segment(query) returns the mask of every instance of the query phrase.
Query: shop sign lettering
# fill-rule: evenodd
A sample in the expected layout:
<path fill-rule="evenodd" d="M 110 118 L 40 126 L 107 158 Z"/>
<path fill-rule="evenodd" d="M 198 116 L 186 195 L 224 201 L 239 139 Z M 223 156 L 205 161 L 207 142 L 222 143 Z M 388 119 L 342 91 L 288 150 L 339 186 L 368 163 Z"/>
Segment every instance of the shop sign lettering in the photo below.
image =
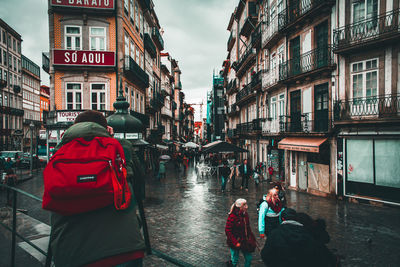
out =
<path fill-rule="evenodd" d="M 82 111 L 59 111 L 61 112 L 57 112 L 57 122 L 73 122 L 75 119 Z"/>
<path fill-rule="evenodd" d="M 52 7 L 53 6 L 73 7 L 82 8 L 86 8 L 107 9 L 114 9 L 114 0 L 51 0 Z"/>
<path fill-rule="evenodd" d="M 115 52 L 109 51 L 96 51 L 74 50 L 62 50 L 54 49 L 53 52 L 53 61 L 54 65 L 65 65 L 88 66 L 115 66 Z"/>

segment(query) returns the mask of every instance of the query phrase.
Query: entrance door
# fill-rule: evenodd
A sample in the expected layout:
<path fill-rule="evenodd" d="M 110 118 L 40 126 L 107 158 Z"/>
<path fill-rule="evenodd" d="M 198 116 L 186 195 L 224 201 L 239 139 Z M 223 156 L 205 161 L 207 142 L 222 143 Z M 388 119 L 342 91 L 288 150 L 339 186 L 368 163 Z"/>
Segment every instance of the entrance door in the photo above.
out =
<path fill-rule="evenodd" d="M 300 132 L 301 130 L 301 90 L 298 90 L 290 93 L 290 130 L 292 132 Z"/>
<path fill-rule="evenodd" d="M 300 36 L 298 36 L 290 41 L 290 45 L 291 59 L 292 59 L 289 65 L 289 75 L 291 76 L 299 74 L 301 71 L 301 66 L 300 61 L 301 63 L 300 56 Z"/>
<path fill-rule="evenodd" d="M 300 1 L 296 0 L 290 0 L 289 3 L 289 22 L 293 22 L 300 14 Z"/>
<path fill-rule="evenodd" d="M 307 154 L 305 153 L 299 153 L 298 171 L 299 175 L 299 189 L 303 190 L 307 190 L 308 185 L 307 181 L 308 183 L 307 162 Z"/>
<path fill-rule="evenodd" d="M 328 87 L 328 83 L 326 83 L 319 85 L 315 86 L 315 119 L 314 117 L 315 123 L 315 131 L 318 132 L 326 132 L 328 129 Z"/>
<path fill-rule="evenodd" d="M 315 41 L 317 49 L 315 55 L 316 59 L 315 57 L 316 68 L 320 68 L 328 65 L 328 59 L 329 54 L 328 47 L 328 24 L 327 22 L 323 22 L 316 27 L 316 39 Z"/>
<path fill-rule="evenodd" d="M 297 164 L 296 155 L 297 155 L 295 151 L 290 151 L 290 186 L 296 188 L 297 186 L 296 171 L 297 173 Z"/>

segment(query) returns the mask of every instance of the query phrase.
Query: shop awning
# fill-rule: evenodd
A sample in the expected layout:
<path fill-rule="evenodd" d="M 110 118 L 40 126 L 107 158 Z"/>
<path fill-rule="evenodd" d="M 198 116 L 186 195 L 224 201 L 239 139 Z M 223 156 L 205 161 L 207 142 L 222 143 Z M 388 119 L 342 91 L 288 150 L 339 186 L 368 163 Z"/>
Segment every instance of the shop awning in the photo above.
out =
<path fill-rule="evenodd" d="M 288 137 L 281 140 L 278 144 L 278 148 L 280 149 L 296 151 L 308 152 L 319 153 L 319 148 L 321 144 L 325 142 L 328 138 L 320 137 Z"/>

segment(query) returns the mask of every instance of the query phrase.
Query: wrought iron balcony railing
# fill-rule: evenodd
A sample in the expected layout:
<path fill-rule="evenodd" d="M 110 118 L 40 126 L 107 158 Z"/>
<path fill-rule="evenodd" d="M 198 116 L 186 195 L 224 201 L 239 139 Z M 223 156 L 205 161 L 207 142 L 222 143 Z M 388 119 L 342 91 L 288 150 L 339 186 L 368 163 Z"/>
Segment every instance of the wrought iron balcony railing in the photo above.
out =
<path fill-rule="evenodd" d="M 236 68 L 237 74 L 239 74 L 243 68 L 241 67 L 244 67 L 248 65 L 252 62 L 255 61 L 256 49 L 251 47 L 252 46 L 248 46 L 248 47 L 245 52 L 244 52 L 240 58 Z"/>
<path fill-rule="evenodd" d="M 261 132 L 262 128 L 262 121 L 263 123 L 264 119 L 254 119 L 254 120 L 247 122 L 238 124 L 237 127 L 238 133 L 243 135 L 244 134 L 249 134 Z"/>
<path fill-rule="evenodd" d="M 288 28 L 288 27 L 297 23 L 302 19 L 309 15 L 316 12 L 320 12 L 323 6 L 329 6 L 335 4 L 335 0 L 298 0 L 294 1 L 290 1 L 289 7 L 278 14 L 278 26 L 279 30 L 283 30 Z"/>
<path fill-rule="evenodd" d="M 256 3 L 254 2 L 248 2 L 248 15 L 244 22 L 242 27 L 240 31 L 240 35 L 242 35 L 248 38 L 250 35 L 250 34 L 254 29 L 257 22 L 257 12 Z"/>
<path fill-rule="evenodd" d="M 130 78 L 134 81 L 138 82 L 138 85 L 143 88 L 147 88 L 149 85 L 149 77 L 145 71 L 143 71 L 141 67 L 129 56 L 125 56 L 124 65 L 124 71 L 128 73 Z"/>
<path fill-rule="evenodd" d="M 378 40 L 379 41 L 386 40 L 394 38 L 400 38 L 400 22 L 399 13 L 400 9 L 396 9 L 385 14 L 366 19 L 361 21 L 344 26 L 333 31 L 333 35 L 334 51 L 342 50 L 356 46 L 360 45 L 364 45 Z"/>
<path fill-rule="evenodd" d="M 279 65 L 279 80 L 285 80 L 292 77 L 309 72 L 325 67 L 334 66 L 334 60 L 332 50 L 330 46 L 325 47 L 317 48 L 299 56 L 291 59 Z"/>
<path fill-rule="evenodd" d="M 376 96 L 359 98 L 355 98 L 348 100 L 340 100 L 335 102 L 334 107 L 334 121 L 355 120 L 366 119 L 389 118 L 397 118 L 400 114 L 400 95 L 394 94 L 392 95 Z"/>
<path fill-rule="evenodd" d="M 154 59 L 157 55 L 157 51 L 155 46 L 149 34 L 147 33 L 145 33 L 144 36 L 144 45 L 145 49 L 149 52 L 150 56 Z"/>
<path fill-rule="evenodd" d="M 253 32 L 252 31 L 251 38 L 251 43 L 252 47 L 258 47 L 261 43 L 261 27 L 262 23 L 258 23 L 258 24 Z"/>
<path fill-rule="evenodd" d="M 265 91 L 272 87 L 273 87 L 278 84 L 279 80 L 279 66 L 276 66 L 272 68 L 267 70 L 263 70 L 262 77 L 262 90 Z"/>
<path fill-rule="evenodd" d="M 227 107 L 227 114 L 230 115 L 231 115 L 239 111 L 239 107 L 235 104 L 233 104 Z"/>
<path fill-rule="evenodd" d="M 251 83 L 250 83 L 247 85 L 241 90 L 236 94 L 236 103 L 237 103 L 251 95 L 254 94 L 254 90 L 252 88 Z"/>
<path fill-rule="evenodd" d="M 157 27 L 153 27 L 152 30 L 152 35 L 153 39 L 155 42 L 155 43 L 158 47 L 160 51 L 164 50 L 164 42 L 162 37 Z"/>
<path fill-rule="evenodd" d="M 280 116 L 279 120 L 280 132 L 289 132 L 293 133 L 297 132 L 304 133 L 310 133 L 327 132 L 330 128 L 331 123 L 329 119 L 328 113 L 323 114 L 319 114 L 315 112 L 314 113 L 310 112 L 311 113 L 305 113 L 296 115 L 286 116 Z"/>
<path fill-rule="evenodd" d="M 234 93 L 237 88 L 237 82 L 236 78 L 234 79 L 232 79 L 228 84 L 226 89 L 226 93 L 229 94 Z"/>
<path fill-rule="evenodd" d="M 264 23 L 264 29 L 262 37 L 262 47 L 267 48 L 272 47 L 270 46 L 274 43 L 273 41 L 279 34 L 279 26 L 278 28 L 279 22 L 279 18 L 277 14 L 275 17 L 271 19 L 271 21 L 267 24 L 268 23 Z"/>
<path fill-rule="evenodd" d="M 257 86 L 261 84 L 262 78 L 262 70 L 259 71 L 255 73 L 251 76 L 251 85 L 253 89 L 257 87 Z"/>

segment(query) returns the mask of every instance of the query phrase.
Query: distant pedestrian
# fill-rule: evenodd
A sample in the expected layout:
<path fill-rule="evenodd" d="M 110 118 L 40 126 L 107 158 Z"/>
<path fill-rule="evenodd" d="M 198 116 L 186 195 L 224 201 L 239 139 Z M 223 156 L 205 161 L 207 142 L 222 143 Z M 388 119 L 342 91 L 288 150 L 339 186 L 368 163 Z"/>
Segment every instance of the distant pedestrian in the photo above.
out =
<path fill-rule="evenodd" d="M 234 162 L 231 168 L 230 178 L 231 182 L 231 189 L 234 190 L 235 188 L 235 181 L 237 176 L 238 178 L 239 174 L 239 165 L 237 160 L 234 160 Z"/>
<path fill-rule="evenodd" d="M 341 266 L 334 254 L 323 244 L 316 240 L 305 226 L 299 220 L 299 218 L 295 210 L 288 208 L 281 213 L 282 222 L 271 234 L 268 238 L 261 252 L 262 259 L 266 266 L 271 267 L 290 267 L 294 266 L 307 267 L 318 267 L 322 266 L 327 267 Z"/>
<path fill-rule="evenodd" d="M 247 192 L 248 190 L 248 184 L 250 177 L 252 173 L 252 169 L 250 164 L 249 164 L 247 159 L 245 159 L 243 163 L 240 167 L 240 172 L 242 176 L 241 189 L 245 188 L 246 190 Z"/>
<path fill-rule="evenodd" d="M 182 161 L 183 159 L 184 173 L 185 174 L 186 174 L 189 166 L 189 160 L 187 156 L 185 155 L 184 154 Z"/>
<path fill-rule="evenodd" d="M 10 157 L 9 157 L 5 163 L 5 171 L 6 173 L 4 183 L 5 184 L 8 186 L 12 187 L 16 186 L 17 182 L 17 177 L 12 168 L 13 166 L 13 164 Z M 7 205 L 10 206 L 12 205 L 11 195 L 12 191 L 11 189 L 7 188 Z"/>
<path fill-rule="evenodd" d="M 268 195 L 264 195 L 262 203 L 260 205 L 258 220 L 258 227 L 261 239 L 265 237 L 266 234 L 267 238 L 273 230 L 279 226 L 279 217 L 283 209 L 283 204 L 280 200 L 278 195 L 278 191 L 275 187 L 269 190 Z"/>
<path fill-rule="evenodd" d="M 230 173 L 230 169 L 227 165 L 227 163 L 225 160 L 223 163 L 223 166 L 221 167 L 220 168 L 219 174 L 221 179 L 221 192 L 224 192 L 226 187 L 226 183 L 229 177 Z"/>
<path fill-rule="evenodd" d="M 240 250 L 243 254 L 245 259 L 245 267 L 251 266 L 252 256 L 252 252 L 254 252 L 256 247 L 256 242 L 255 237 L 252 231 L 250 226 L 249 217 L 247 211 L 248 207 L 246 199 L 237 199 L 231 208 L 226 224 L 225 231 L 227 238 L 227 243 L 230 248 L 231 256 L 231 260 L 227 263 L 229 267 L 230 266 L 237 266 L 239 259 L 239 254 Z"/>
<path fill-rule="evenodd" d="M 159 164 L 158 179 L 159 181 L 161 178 L 165 178 L 166 176 L 166 169 L 165 164 L 167 163 L 163 160 L 160 160 Z"/>

